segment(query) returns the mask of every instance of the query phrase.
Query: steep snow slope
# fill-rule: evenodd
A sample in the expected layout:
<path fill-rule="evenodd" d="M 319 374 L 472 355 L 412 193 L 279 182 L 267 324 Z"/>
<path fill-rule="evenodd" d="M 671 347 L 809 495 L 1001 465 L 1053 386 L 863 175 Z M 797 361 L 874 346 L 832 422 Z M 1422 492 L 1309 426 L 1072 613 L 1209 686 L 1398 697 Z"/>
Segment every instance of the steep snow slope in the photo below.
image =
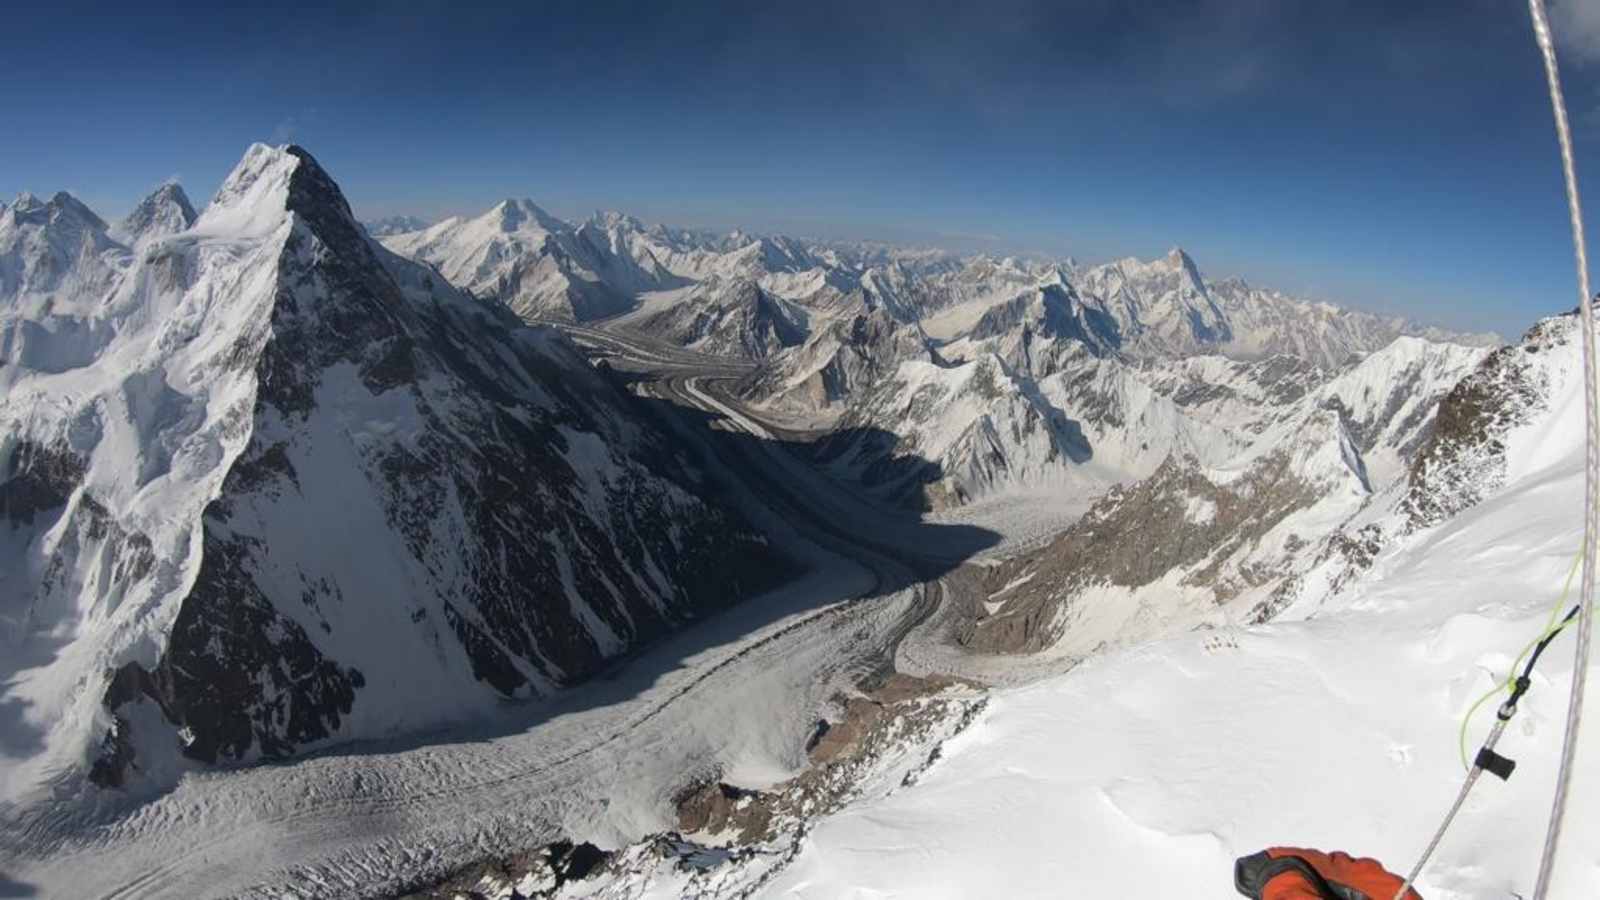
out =
<path fill-rule="evenodd" d="M 1043 477 L 1048 472 L 1071 470 L 1055 461 L 1070 456 L 1086 458 L 1084 440 L 1065 416 L 1035 401 L 1015 375 L 996 357 L 987 356 L 952 368 L 929 362 L 904 362 L 893 378 L 856 405 L 820 447 L 818 456 L 843 477 L 860 481 L 886 499 L 911 506 L 935 509 L 963 502 L 996 487 L 1001 480 Z"/>
<path fill-rule="evenodd" d="M 1140 371 L 1141 378 L 1197 419 L 1249 435 L 1258 435 L 1286 419 L 1302 417 L 1311 409 L 1326 408 L 1339 413 L 1363 457 L 1374 486 L 1381 489 L 1403 473 L 1404 467 L 1429 434 L 1438 402 L 1489 353 L 1489 349 L 1403 336 L 1336 373 L 1284 354 L 1253 361 L 1237 361 L 1218 356 L 1203 356 L 1146 365 Z"/>
<path fill-rule="evenodd" d="M 1123 341 L 1117 324 L 1098 303 L 1086 302 L 1072 285 L 1058 278 L 1005 301 L 988 306 L 959 340 L 940 345 L 940 352 L 950 359 L 964 359 L 976 353 L 993 352 L 1007 360 L 1010 365 L 1037 376 L 1049 375 L 1063 367 L 1059 357 L 1075 358 L 1085 351 L 1095 356 L 1117 355 Z"/>
<path fill-rule="evenodd" d="M 991 353 L 959 364 L 908 362 L 850 409 L 821 451 L 838 471 L 900 500 L 915 500 L 911 490 L 925 491 L 927 504 L 935 508 L 961 504 L 994 492 L 1046 488 L 1067 496 L 1094 497 L 1118 481 L 1143 479 L 1173 452 L 1223 464 L 1246 444 L 1226 431 L 1188 417 L 1173 403 L 1145 385 L 1131 368 L 1112 358 L 1094 356 L 1078 346 L 1075 361 L 1051 376 L 1036 380 Z"/>
<path fill-rule="evenodd" d="M 1479 365 L 1489 352 L 1487 348 L 1429 341 L 1414 337 L 1400 337 L 1313 392 L 1313 404 L 1338 412 L 1361 456 L 1374 487 L 1382 489 L 1405 472 L 1405 467 L 1432 430 L 1434 415 L 1442 398 Z"/>
<path fill-rule="evenodd" d="M 921 319 L 930 336 L 943 339 L 963 334 L 993 305 L 1010 301 L 1044 285 L 1068 283 L 1073 268 L 1072 263 L 1040 263 L 1009 257 L 997 259 L 981 255 L 963 260 L 959 266 L 927 272 L 879 269 L 869 270 L 862 282 L 886 297 L 895 298 L 894 308 L 907 310 L 907 316 Z"/>
<path fill-rule="evenodd" d="M 1518 647 L 1540 631 L 1582 537 L 1582 385 L 1570 317 L 1547 324 L 1488 368 L 1473 395 L 1483 415 L 1462 420 L 1488 429 L 1500 464 L 1471 470 L 1483 491 L 1455 515 L 1396 540 L 1339 590 L 1307 591 L 1272 624 L 1241 628 L 1217 614 L 1214 627 L 1091 658 L 1067 674 L 995 694 L 987 716 L 943 748 L 941 762 L 914 787 L 826 819 L 811 830 L 805 851 L 761 895 L 800 897 L 895 894 L 924 897 L 1163 896 L 1232 898 L 1231 859 L 1273 844 L 1315 846 L 1377 856 L 1396 869 L 1410 868 L 1460 785 L 1455 728 L 1470 702 L 1504 676 Z M 1572 643 L 1565 637 L 1541 662 L 1536 684 L 1499 749 L 1520 762 L 1509 784 L 1487 779 L 1479 785 L 1418 887 L 1431 900 L 1524 896 L 1531 889 L 1560 739 Z M 1592 897 L 1600 887 L 1600 782 L 1580 776 L 1600 764 L 1600 740 L 1580 745 L 1579 771 L 1554 897 Z M 1407 514 L 1393 492 L 1367 516 L 1398 531 Z M 1483 442 L 1458 433 L 1443 440 L 1481 449 Z M 1495 402 L 1518 404 L 1510 420 L 1494 413 Z M 1475 741 L 1493 718 L 1485 712 L 1471 730 Z"/>
<path fill-rule="evenodd" d="M 1152 361 L 1141 367 L 1141 376 L 1156 390 L 1169 397 L 1189 414 L 1218 426 L 1259 434 L 1286 408 L 1299 402 L 1310 392 L 1335 377 L 1339 370 L 1321 367 L 1294 356 L 1280 354 L 1253 360 L 1236 360 L 1221 356 L 1194 356 L 1173 360 Z"/>
<path fill-rule="evenodd" d="M 147 241 L 137 255 L 117 250 L 97 219 L 69 198 L 17 203 L 0 223 L 8 274 L 0 322 L 0 624 L 13 651 L 0 662 L 7 735 L 0 799 L 20 802 L 79 789 L 89 760 L 98 783 L 169 782 L 183 756 L 205 762 L 285 755 L 309 744 L 427 728 L 583 678 L 618 653 L 777 578 L 785 568 L 741 519 L 711 499 L 689 460 L 558 334 L 522 328 L 506 310 L 443 285 L 433 271 L 392 255 L 366 238 L 331 179 L 303 150 L 253 146 L 191 230 Z"/>

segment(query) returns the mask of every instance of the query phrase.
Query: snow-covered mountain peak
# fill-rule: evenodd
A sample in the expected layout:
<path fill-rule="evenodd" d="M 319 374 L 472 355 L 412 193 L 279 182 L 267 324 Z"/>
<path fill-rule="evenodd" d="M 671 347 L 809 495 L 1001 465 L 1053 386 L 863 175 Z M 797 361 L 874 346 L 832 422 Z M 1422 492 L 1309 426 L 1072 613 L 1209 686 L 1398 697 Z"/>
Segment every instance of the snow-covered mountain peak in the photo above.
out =
<path fill-rule="evenodd" d="M 251 146 L 222 184 L 195 224 L 196 231 L 206 234 L 262 235 L 271 232 L 281 221 L 288 207 L 289 182 L 301 159 L 290 151 L 297 148 L 271 146 L 257 142 Z"/>
<path fill-rule="evenodd" d="M 500 231 L 507 233 L 535 231 L 555 232 L 572 230 L 567 223 L 551 215 L 528 198 L 508 198 L 491 209 L 487 217 L 491 219 Z"/>
<path fill-rule="evenodd" d="M 1164 256 L 1148 260 L 1131 257 L 1090 268 L 1085 274 L 1086 283 L 1103 287 L 1108 295 L 1114 295 L 1122 288 L 1148 299 L 1157 299 L 1163 294 L 1182 292 L 1204 295 L 1205 286 L 1192 259 L 1180 249 L 1175 248 Z"/>
<path fill-rule="evenodd" d="M 341 252 L 354 252 L 366 257 L 371 251 L 363 230 L 339 187 L 308 152 L 295 144 L 277 148 L 255 143 L 229 176 L 194 225 L 194 231 L 206 238 L 256 239 L 274 233 L 292 213 L 325 243 L 336 246 Z"/>
<path fill-rule="evenodd" d="M 52 295 L 64 292 L 75 297 L 98 297 L 108 287 L 117 270 L 126 263 L 127 249 L 107 235 L 107 224 L 72 195 L 60 191 L 46 202 L 29 193 L 20 194 L 14 203 L 0 212 L 0 299 L 31 295 L 47 305 L 53 302 Z"/>
<path fill-rule="evenodd" d="M 86 205 L 66 191 L 59 191 L 54 195 L 46 206 L 54 221 L 71 221 L 98 230 L 106 230 L 107 224 Z"/>
<path fill-rule="evenodd" d="M 1205 292 L 1205 281 L 1192 257 L 1180 247 L 1172 247 L 1165 258 L 1166 264 L 1176 273 L 1184 274 L 1198 292 Z"/>
<path fill-rule="evenodd" d="M 47 226 L 57 231 L 68 230 L 75 232 L 86 230 L 98 232 L 106 231 L 107 225 L 103 220 L 79 200 L 66 191 L 60 191 L 53 195 L 49 201 L 44 201 L 32 193 L 26 192 L 19 194 L 7 211 L 15 225 Z"/>
<path fill-rule="evenodd" d="M 613 210 L 595 211 L 587 223 L 606 230 L 619 230 L 643 233 L 650 229 L 640 220 L 628 214 Z"/>
<path fill-rule="evenodd" d="M 192 226 L 197 218 L 197 214 L 181 186 L 175 182 L 167 182 L 143 199 L 135 208 L 114 230 L 114 236 L 122 242 L 133 246 L 181 232 Z"/>

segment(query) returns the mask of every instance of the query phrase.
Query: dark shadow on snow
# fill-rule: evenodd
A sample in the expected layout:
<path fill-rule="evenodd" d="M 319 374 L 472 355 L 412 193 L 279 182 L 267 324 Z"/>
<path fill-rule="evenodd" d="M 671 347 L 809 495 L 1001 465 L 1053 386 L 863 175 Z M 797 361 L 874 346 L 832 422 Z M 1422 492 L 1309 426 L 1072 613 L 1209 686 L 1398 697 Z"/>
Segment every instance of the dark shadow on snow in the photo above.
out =
<path fill-rule="evenodd" d="M 856 561 L 876 577 L 865 598 L 890 594 L 943 576 L 999 541 L 998 534 L 974 526 L 925 523 L 915 511 L 887 507 L 856 486 L 834 481 L 816 467 L 813 439 L 793 435 L 762 438 L 729 427 L 727 420 L 681 400 L 635 395 L 632 404 L 676 436 L 704 474 L 713 498 L 745 514 L 757 528 L 775 519 L 824 550 Z M 677 630 L 648 638 L 589 678 L 550 697 L 505 701 L 505 710 L 484 720 L 390 738 L 347 741 L 298 753 L 288 758 L 213 769 L 297 765 L 316 758 L 396 754 L 422 748 L 482 742 L 526 732 L 554 718 L 631 701 L 708 649 L 726 645 L 765 629 L 784 618 L 852 598 L 825 591 L 802 602 L 763 602 L 765 591 L 711 611 Z M 121 819 L 171 787 L 99 790 L 93 819 L 103 822 Z M 670 393 L 670 379 L 652 387 L 635 384 L 656 379 L 601 367 L 620 387 Z M 716 672 L 714 668 L 677 689 L 680 695 Z M 885 647 L 876 665 L 880 670 L 892 660 L 893 647 Z M 594 748 L 596 740 L 571 749 L 574 757 Z M 643 710 L 623 730 L 655 714 Z M 768 510 L 751 515 L 753 502 Z M 557 756 L 548 765 L 559 766 L 567 757 Z"/>
<path fill-rule="evenodd" d="M 723 416 L 691 406 L 676 398 L 639 397 L 636 402 L 643 411 L 679 434 L 685 445 L 695 448 L 707 472 L 726 492 L 721 499 L 737 507 L 739 491 L 747 491 L 813 542 L 843 556 L 861 558 L 879 572 L 878 593 L 888 593 L 941 577 L 1000 541 L 999 535 L 982 527 L 924 522 L 919 512 L 934 505 L 928 489 L 942 477 L 938 462 L 903 454 L 887 464 L 897 471 L 888 480 L 897 483 L 897 498 L 889 504 L 859 481 L 834 480 L 822 470 L 831 439 L 789 434 L 762 438 L 737 428 Z M 897 437 L 881 429 L 851 428 L 851 438 L 874 446 L 893 447 Z M 612 377 L 622 382 L 660 382 L 657 378 L 612 371 Z"/>

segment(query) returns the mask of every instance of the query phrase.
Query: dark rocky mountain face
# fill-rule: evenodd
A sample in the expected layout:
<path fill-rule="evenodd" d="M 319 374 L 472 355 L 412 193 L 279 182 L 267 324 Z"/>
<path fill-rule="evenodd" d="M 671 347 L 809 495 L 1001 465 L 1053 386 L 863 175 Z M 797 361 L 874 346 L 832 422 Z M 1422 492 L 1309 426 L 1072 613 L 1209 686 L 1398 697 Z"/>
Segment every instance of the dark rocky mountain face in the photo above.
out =
<path fill-rule="evenodd" d="M 1504 438 L 1511 429 L 1529 421 L 1548 408 L 1549 378 L 1536 364 L 1538 356 L 1570 344 L 1578 323 L 1575 314 L 1544 320 L 1527 332 L 1520 343 L 1500 348 L 1487 356 L 1477 369 L 1459 382 L 1440 402 L 1432 430 L 1418 450 L 1408 473 L 1408 490 L 1402 505 L 1412 529 L 1439 523 L 1476 504 L 1504 482 L 1506 464 Z"/>

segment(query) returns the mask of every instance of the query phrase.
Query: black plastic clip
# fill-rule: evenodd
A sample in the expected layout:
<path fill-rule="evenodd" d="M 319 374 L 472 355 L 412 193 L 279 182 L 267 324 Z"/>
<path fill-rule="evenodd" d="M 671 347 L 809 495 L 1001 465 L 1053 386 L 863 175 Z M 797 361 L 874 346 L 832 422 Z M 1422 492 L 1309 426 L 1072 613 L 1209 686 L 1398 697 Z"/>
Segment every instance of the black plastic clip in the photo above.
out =
<path fill-rule="evenodd" d="M 1487 747 L 1482 747 L 1479 751 L 1474 763 L 1476 767 L 1485 770 L 1498 777 L 1503 781 L 1508 780 L 1516 766 L 1516 762 L 1499 754 Z"/>
<path fill-rule="evenodd" d="M 1509 720 L 1516 710 L 1518 702 L 1531 686 L 1531 679 L 1524 675 L 1516 678 L 1513 689 L 1509 697 L 1502 706 L 1498 717 L 1504 721 Z"/>

